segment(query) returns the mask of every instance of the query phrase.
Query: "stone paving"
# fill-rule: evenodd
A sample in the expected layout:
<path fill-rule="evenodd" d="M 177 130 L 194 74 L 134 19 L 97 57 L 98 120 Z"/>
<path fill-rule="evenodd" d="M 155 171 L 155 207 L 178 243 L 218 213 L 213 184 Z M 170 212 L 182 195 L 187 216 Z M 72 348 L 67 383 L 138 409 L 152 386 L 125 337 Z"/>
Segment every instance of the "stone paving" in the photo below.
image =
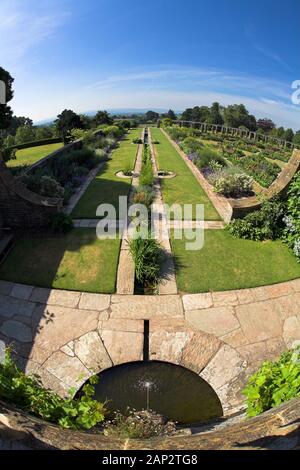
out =
<path fill-rule="evenodd" d="M 283 351 L 300 343 L 300 279 L 276 285 L 240 290 L 199 294 L 147 296 L 91 294 L 78 292 L 47 289 L 0 281 L 0 346 L 12 344 L 19 364 L 28 373 L 37 373 L 45 385 L 63 395 L 72 387 L 79 388 L 89 376 L 114 365 L 143 359 L 144 320 L 150 320 L 150 359 L 166 361 L 186 367 L 200 375 L 214 388 L 220 399 L 225 413 L 238 410 L 244 401 L 241 392 L 248 376 L 256 370 L 263 360 L 276 358 Z"/>

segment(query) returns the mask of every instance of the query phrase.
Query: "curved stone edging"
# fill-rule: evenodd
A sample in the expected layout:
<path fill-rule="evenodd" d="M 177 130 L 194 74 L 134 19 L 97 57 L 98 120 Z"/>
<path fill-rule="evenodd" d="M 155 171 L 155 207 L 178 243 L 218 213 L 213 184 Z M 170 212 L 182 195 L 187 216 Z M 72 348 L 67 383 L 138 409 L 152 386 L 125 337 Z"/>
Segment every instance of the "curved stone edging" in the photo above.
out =
<path fill-rule="evenodd" d="M 257 210 L 260 208 L 264 199 L 271 200 L 274 196 L 284 194 L 287 190 L 293 177 L 300 169 L 300 150 L 295 149 L 287 165 L 283 168 L 269 188 L 263 189 L 259 196 L 254 196 L 239 198 L 238 199 L 226 198 L 215 193 L 211 185 L 193 163 L 189 161 L 186 154 L 182 151 L 177 143 L 173 141 L 164 129 L 161 130 L 184 160 L 198 180 L 200 184 L 207 194 L 216 209 L 226 222 L 230 222 L 231 219 L 244 217 L 248 213 Z"/>
<path fill-rule="evenodd" d="M 52 290 L 0 281 L 0 341 L 7 345 L 13 342 L 17 359 L 26 372 L 39 373 L 44 385 L 63 395 L 72 387 L 78 388 L 93 374 L 117 364 L 143 360 L 143 330 L 144 320 L 150 320 L 150 359 L 165 361 L 184 366 L 200 375 L 214 388 L 220 399 L 226 415 L 243 407 L 241 391 L 247 379 L 264 360 L 277 358 L 281 352 L 294 346 L 300 339 L 300 279 L 276 285 L 233 291 L 198 294 L 149 296 L 93 294 L 69 291 Z"/>
<path fill-rule="evenodd" d="M 300 443 L 299 431 L 300 413 L 300 397 L 253 418 L 233 424 L 229 424 L 221 429 L 187 436 L 177 436 L 153 438 L 145 440 L 137 439 L 124 439 L 63 429 L 29 415 L 0 401 L 0 444 L 2 449 L 13 450 L 26 449 L 97 450 L 107 451 L 112 450 L 216 450 L 245 450 L 266 449 L 273 450 L 277 449 L 284 450 L 299 449 Z"/>

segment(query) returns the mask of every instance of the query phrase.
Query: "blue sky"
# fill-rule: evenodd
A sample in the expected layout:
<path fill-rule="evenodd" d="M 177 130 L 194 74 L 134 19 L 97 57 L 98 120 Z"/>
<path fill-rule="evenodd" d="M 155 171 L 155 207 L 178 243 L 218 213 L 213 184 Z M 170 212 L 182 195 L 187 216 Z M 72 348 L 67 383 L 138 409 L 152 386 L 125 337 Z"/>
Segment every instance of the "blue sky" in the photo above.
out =
<path fill-rule="evenodd" d="M 243 102 L 258 117 L 271 117 L 277 124 L 300 129 L 300 107 L 291 103 L 291 82 L 300 79 L 300 0 L 150 0 L 0 0 L 0 65 L 9 70 L 15 79 L 15 97 L 11 104 L 16 114 L 30 116 L 36 121 L 55 116 L 64 108 L 71 108 L 78 112 L 108 108 L 171 108 L 179 110 L 196 105 L 205 105 L 217 100 L 224 105 Z"/>

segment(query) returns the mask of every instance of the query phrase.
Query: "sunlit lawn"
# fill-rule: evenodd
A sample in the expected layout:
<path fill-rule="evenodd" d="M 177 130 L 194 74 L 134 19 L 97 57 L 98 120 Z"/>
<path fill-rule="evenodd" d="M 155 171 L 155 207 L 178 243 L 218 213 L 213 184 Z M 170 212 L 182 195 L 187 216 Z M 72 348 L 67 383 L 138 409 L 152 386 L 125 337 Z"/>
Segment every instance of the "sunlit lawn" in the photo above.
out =
<path fill-rule="evenodd" d="M 273 241 L 257 242 L 235 238 L 226 231 L 222 230 L 205 230 L 205 240 L 203 249 L 196 251 L 186 251 L 185 246 L 185 240 L 172 240 L 172 250 L 176 260 L 177 268 L 176 276 L 179 291 L 194 293 L 198 292 L 219 291 L 253 287 L 277 283 L 300 277 L 300 265 L 287 247 L 279 241 Z"/>
<path fill-rule="evenodd" d="M 106 163 L 92 182 L 75 207 L 72 213 L 72 218 L 96 218 L 96 212 L 98 205 L 106 203 L 112 204 L 116 208 L 118 208 L 119 196 L 127 196 L 131 185 L 131 179 L 122 179 L 116 176 L 117 171 L 128 169 L 133 169 L 138 146 L 132 143 L 133 139 L 141 136 L 141 129 L 132 129 L 129 133 L 120 143 L 119 147 L 113 151 L 111 160 Z"/>
<path fill-rule="evenodd" d="M 16 159 L 9 160 L 7 163 L 7 166 L 12 167 L 31 165 L 35 163 L 46 156 L 57 150 L 63 146 L 63 143 L 55 143 L 53 144 L 44 145 L 18 150 L 16 153 Z"/>
<path fill-rule="evenodd" d="M 152 140 L 160 143 L 155 145 L 159 169 L 164 170 L 172 171 L 176 173 L 176 177 L 171 179 L 165 179 L 161 180 L 162 191 L 164 202 L 169 205 L 178 204 L 194 204 L 204 204 L 204 216 L 205 220 L 221 220 L 221 218 L 208 197 L 193 174 L 192 173 L 176 150 L 164 135 L 159 128 L 151 128 Z M 195 213 L 193 210 L 193 217 L 195 220 Z"/>

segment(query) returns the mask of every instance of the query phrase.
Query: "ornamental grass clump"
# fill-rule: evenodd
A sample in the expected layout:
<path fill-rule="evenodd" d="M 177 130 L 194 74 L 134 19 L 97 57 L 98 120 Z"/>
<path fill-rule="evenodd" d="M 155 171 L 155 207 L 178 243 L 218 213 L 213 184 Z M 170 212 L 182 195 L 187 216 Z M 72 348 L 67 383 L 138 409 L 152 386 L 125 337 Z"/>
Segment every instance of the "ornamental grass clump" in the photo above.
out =
<path fill-rule="evenodd" d="M 159 283 L 160 269 L 160 265 L 162 253 L 161 247 L 157 240 L 150 238 L 150 233 L 147 239 L 140 236 L 136 238 L 129 241 L 129 245 L 131 254 L 133 258 L 135 265 L 135 273 L 137 281 L 141 284 L 145 286 L 155 286 Z"/>

